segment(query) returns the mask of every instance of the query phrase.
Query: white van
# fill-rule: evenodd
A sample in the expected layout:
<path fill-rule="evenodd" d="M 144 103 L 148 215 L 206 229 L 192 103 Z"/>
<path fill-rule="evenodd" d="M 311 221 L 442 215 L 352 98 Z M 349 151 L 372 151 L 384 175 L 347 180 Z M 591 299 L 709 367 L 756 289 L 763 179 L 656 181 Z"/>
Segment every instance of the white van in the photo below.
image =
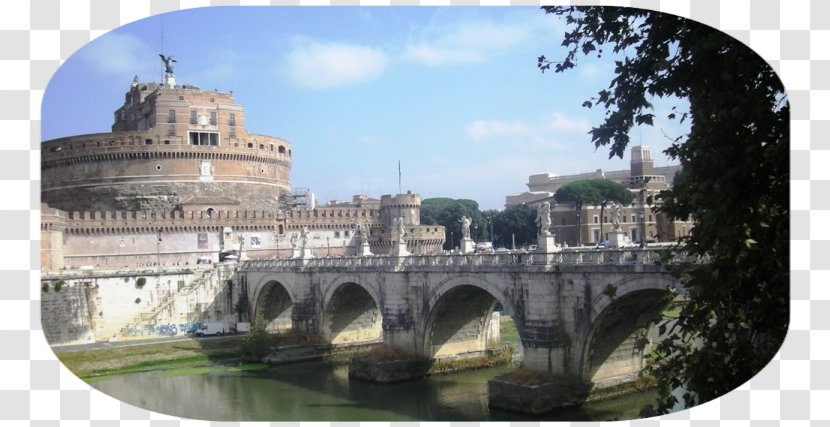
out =
<path fill-rule="evenodd" d="M 210 335 L 223 335 L 229 332 L 227 325 L 223 322 L 206 322 L 208 323 L 203 323 L 201 327 L 194 332 L 194 335 L 198 337 Z"/>

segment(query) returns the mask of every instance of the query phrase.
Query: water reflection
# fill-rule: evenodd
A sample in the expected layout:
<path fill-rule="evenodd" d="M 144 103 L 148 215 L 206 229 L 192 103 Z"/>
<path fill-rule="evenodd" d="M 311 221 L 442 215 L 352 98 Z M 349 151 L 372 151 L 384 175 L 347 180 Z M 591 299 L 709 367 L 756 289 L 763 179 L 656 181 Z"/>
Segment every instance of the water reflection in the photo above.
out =
<path fill-rule="evenodd" d="M 121 376 L 94 383 L 94 387 L 127 403 L 156 412 L 188 418 L 230 421 L 283 421 L 298 420 L 321 421 L 394 421 L 417 420 L 431 421 L 542 420 L 607 420 L 636 418 L 640 408 L 655 399 L 653 393 L 641 394 L 599 403 L 593 403 L 534 418 L 487 408 L 487 381 L 510 368 L 490 368 L 402 383 L 382 385 L 348 379 L 348 367 L 344 364 L 330 364 L 323 361 L 276 366 L 257 372 L 235 372 L 223 367 L 218 367 L 205 374 L 173 376 L 157 372 Z"/>

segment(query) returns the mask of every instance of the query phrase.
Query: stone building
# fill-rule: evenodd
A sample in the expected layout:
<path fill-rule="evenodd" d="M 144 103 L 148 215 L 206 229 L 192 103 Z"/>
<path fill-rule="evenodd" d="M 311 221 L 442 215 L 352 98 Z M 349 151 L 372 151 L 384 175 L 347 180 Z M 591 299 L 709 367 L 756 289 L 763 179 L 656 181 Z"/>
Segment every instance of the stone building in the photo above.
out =
<path fill-rule="evenodd" d="M 386 195 L 379 200 L 357 195 L 353 202 L 319 207 L 307 191 L 305 203 L 297 203 L 297 193 L 291 190 L 292 145 L 279 137 L 249 133 L 245 126 L 245 109 L 234 101 L 233 92 L 209 91 L 188 85 L 176 85 L 171 69 L 163 84 L 140 82 L 136 76 L 125 95 L 124 104 L 115 111 L 111 132 L 66 137 L 42 142 L 42 265 L 44 270 L 83 266 L 110 268 L 183 265 L 219 260 L 220 252 L 242 253 L 249 258 L 291 257 L 297 237 L 303 232 L 313 257 L 357 254 L 356 229 L 367 228 L 373 254 L 387 253 L 389 247 L 381 240 L 388 237 L 393 219 L 403 217 L 407 227 L 406 244 L 412 254 L 439 252 L 444 242 L 444 227 L 420 226 L 420 196 L 414 194 Z"/>
<path fill-rule="evenodd" d="M 676 174 L 681 170 L 680 166 L 654 167 L 650 146 L 636 146 L 631 149 L 630 169 L 606 172 L 599 170 L 595 172 L 562 176 L 553 176 L 547 173 L 531 175 L 527 184 L 530 191 L 506 196 L 506 205 L 526 204 L 537 205 L 546 201 L 551 203 L 551 230 L 556 236 L 556 242 L 575 246 L 579 241 L 584 245 L 596 245 L 608 239 L 612 228 L 608 206 L 603 213 L 600 206 L 584 205 L 578 213 L 572 204 L 561 204 L 556 202 L 553 196 L 558 188 L 575 181 L 593 179 L 609 179 L 627 187 L 635 195 L 632 204 L 621 208 L 620 217 L 620 227 L 630 244 L 638 244 L 642 242 L 658 242 L 673 241 L 682 236 L 690 235 L 693 225 L 693 221 L 672 221 L 663 214 L 655 211 L 660 202 L 657 196 L 660 191 L 671 187 Z"/>

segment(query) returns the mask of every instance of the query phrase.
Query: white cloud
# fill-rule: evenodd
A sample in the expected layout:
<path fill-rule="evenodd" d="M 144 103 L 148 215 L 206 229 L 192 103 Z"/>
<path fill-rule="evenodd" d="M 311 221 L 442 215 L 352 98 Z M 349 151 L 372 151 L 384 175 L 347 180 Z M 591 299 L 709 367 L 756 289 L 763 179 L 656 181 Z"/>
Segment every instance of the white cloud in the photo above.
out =
<path fill-rule="evenodd" d="M 546 127 L 551 130 L 557 132 L 579 132 L 583 133 L 587 132 L 592 128 L 588 120 L 583 118 L 577 119 L 570 118 L 559 112 L 555 112 L 550 114 L 549 120 Z"/>
<path fill-rule="evenodd" d="M 470 139 L 477 142 L 497 138 L 514 138 L 520 136 L 527 136 L 533 132 L 526 124 L 519 122 L 508 122 L 497 120 L 477 120 L 465 126 L 465 133 Z"/>
<path fill-rule="evenodd" d="M 558 112 L 554 112 L 545 115 L 539 120 L 530 122 L 520 121 L 486 120 L 479 119 L 467 124 L 464 129 L 465 134 L 472 142 L 494 141 L 518 144 L 528 147 L 543 147 L 556 145 L 557 136 L 564 134 L 585 134 L 591 127 L 589 121 L 583 118 L 572 118 Z"/>
<path fill-rule="evenodd" d="M 78 53 L 80 59 L 96 72 L 103 74 L 134 74 L 138 73 L 149 74 L 153 73 L 151 58 L 159 59 L 153 53 L 151 48 L 138 38 L 132 35 L 113 32 L 95 40 L 81 49 Z"/>
<path fill-rule="evenodd" d="M 409 42 L 404 50 L 404 58 L 431 66 L 438 66 L 482 62 L 494 55 L 531 40 L 533 36 L 535 25 L 528 25 L 528 21 L 516 22 L 495 22 L 491 20 L 477 20 L 473 21 L 464 21 L 427 28 L 418 35 L 418 40 Z"/>
<path fill-rule="evenodd" d="M 307 40 L 303 40 L 295 43 L 293 50 L 287 55 L 287 64 L 291 78 L 298 86 L 314 89 L 325 89 L 354 84 L 375 79 L 382 74 L 388 63 L 385 53 L 380 49 L 357 45 L 337 43 L 325 43 Z"/>

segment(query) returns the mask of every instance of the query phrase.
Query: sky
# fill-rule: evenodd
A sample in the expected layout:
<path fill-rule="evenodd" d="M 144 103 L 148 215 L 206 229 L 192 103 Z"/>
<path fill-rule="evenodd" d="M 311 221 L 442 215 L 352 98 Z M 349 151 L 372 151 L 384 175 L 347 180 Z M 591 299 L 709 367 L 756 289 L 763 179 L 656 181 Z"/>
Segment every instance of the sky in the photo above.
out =
<path fill-rule="evenodd" d="M 595 148 L 587 132 L 601 121 L 605 110 L 583 108 L 582 103 L 610 85 L 614 57 L 580 58 L 576 68 L 565 73 L 540 72 L 535 65 L 540 54 L 552 59 L 563 57 L 563 22 L 535 7 L 393 7 L 245 7 L 194 8 L 157 15 L 122 26 L 91 41 L 64 62 L 47 86 L 42 105 L 42 140 L 110 131 L 114 112 L 121 104 L 135 74 L 142 82 L 161 81 L 163 68 L 158 53 L 174 56 L 176 83 L 233 92 L 237 103 L 245 107 L 247 132 L 281 137 L 292 144 L 291 186 L 311 189 L 322 203 L 332 200 L 350 200 L 356 193 L 373 197 L 410 191 L 425 198 L 446 197 L 476 200 L 482 209 L 503 209 L 506 195 L 527 191 L 528 175 L 547 172 L 556 175 L 629 168 L 629 157 L 609 159 L 607 147 Z M 685 132 L 681 124 L 663 119 L 677 100 L 657 101 L 655 126 L 632 129 L 631 144 L 652 146 L 656 166 L 676 164 L 661 153 L 671 141 Z"/>

